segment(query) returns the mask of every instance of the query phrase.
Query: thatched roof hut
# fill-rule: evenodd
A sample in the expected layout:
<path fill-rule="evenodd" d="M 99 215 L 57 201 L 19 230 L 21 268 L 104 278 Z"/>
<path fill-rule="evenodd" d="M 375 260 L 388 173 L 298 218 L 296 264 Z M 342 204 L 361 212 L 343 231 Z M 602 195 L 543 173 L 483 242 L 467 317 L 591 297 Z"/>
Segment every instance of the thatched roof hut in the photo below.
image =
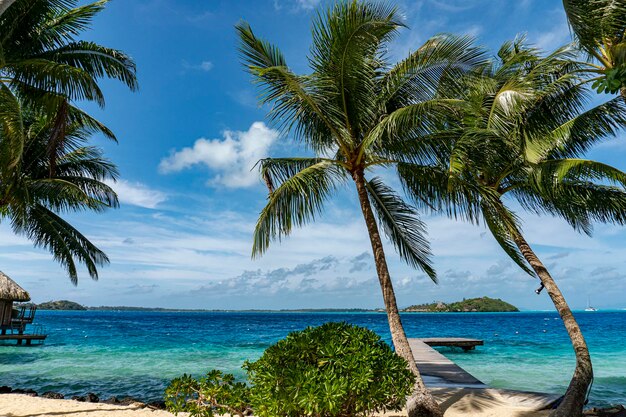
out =
<path fill-rule="evenodd" d="M 29 301 L 30 297 L 27 291 L 22 288 L 14 281 L 5 274 L 0 271 L 0 300 L 17 301 Z"/>

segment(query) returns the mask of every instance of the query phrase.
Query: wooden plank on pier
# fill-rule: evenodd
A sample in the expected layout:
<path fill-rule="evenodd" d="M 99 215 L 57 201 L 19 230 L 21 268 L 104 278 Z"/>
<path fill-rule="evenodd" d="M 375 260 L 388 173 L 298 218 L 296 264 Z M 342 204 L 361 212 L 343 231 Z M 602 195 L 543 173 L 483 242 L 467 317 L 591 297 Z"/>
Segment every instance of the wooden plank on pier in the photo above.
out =
<path fill-rule="evenodd" d="M 430 346 L 449 347 L 459 347 L 465 350 L 473 350 L 476 346 L 480 346 L 484 345 L 484 341 L 479 339 L 461 338 L 447 338 L 435 337 L 433 338 L 420 338 L 420 340 Z"/>
<path fill-rule="evenodd" d="M 466 386 L 477 387 L 486 387 L 486 385 L 437 351 L 420 339 L 409 339 L 409 343 L 411 348 L 419 370 L 421 374 L 427 376 L 436 378 L 433 382 L 434 385 L 457 386 L 462 387 Z M 428 386 L 428 377 L 426 382 Z"/>

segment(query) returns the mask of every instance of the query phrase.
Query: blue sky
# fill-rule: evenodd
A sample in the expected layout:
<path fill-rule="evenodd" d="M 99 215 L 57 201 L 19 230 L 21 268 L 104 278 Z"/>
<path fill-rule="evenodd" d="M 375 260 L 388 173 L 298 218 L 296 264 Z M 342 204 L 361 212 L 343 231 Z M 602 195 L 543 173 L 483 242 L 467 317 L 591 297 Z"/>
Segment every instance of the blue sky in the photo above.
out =
<path fill-rule="evenodd" d="M 82 214 L 68 217 L 111 256 L 111 265 L 101 269 L 99 282 L 92 282 L 84 272 L 75 288 L 49 254 L 0 226 L 0 268 L 29 290 L 35 302 L 66 298 L 90 305 L 125 305 L 225 309 L 268 308 L 378 307 L 382 304 L 368 241 L 352 188 L 341 192 L 317 223 L 298 231 L 259 260 L 250 260 L 251 237 L 256 217 L 265 202 L 265 190 L 250 167 L 263 156 L 299 155 L 304 151 L 272 129 L 265 118 L 266 109 L 256 106 L 256 92 L 238 60 L 233 25 L 245 18 L 257 33 L 280 46 L 294 71 L 305 72 L 310 38 L 309 22 L 315 9 L 329 4 L 315 0 L 216 1 L 112 0 L 84 37 L 125 51 L 136 60 L 141 91 L 132 94 L 116 82 L 103 81 L 107 102 L 105 110 L 87 104 L 83 105 L 118 134 L 119 145 L 95 138 L 121 169 L 122 179 L 115 186 L 123 206 L 102 215 Z M 423 274 L 404 265 L 389 246 L 389 260 L 400 306 L 436 300 L 452 301 L 464 297 L 487 295 L 504 299 L 526 309 L 551 309 L 548 297 L 533 294 L 538 283 L 516 269 L 484 229 L 434 216 L 426 216 L 441 284 L 433 285 Z M 439 32 L 470 33 L 492 51 L 519 33 L 527 33 L 529 41 L 549 50 L 570 40 L 560 0 L 425 0 L 397 2 L 410 27 L 390 46 L 389 55 L 397 59 L 420 46 L 429 37 Z M 588 295 L 597 307 L 626 308 L 624 267 L 626 262 L 626 229 L 599 225 L 593 239 L 575 233 L 562 220 L 522 215 L 528 239 L 551 270 L 574 308 L 584 308 Z M 598 147 L 590 156 L 626 170 L 626 142 L 621 137 Z"/>

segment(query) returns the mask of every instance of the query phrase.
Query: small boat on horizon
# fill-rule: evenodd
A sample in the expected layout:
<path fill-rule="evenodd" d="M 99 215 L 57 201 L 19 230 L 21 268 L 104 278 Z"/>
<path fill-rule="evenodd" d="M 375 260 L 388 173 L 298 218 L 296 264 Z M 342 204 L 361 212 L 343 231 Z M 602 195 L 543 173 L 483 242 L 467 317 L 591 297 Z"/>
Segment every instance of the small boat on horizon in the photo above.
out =
<path fill-rule="evenodd" d="M 587 307 L 586 307 L 584 311 L 590 312 L 594 312 L 598 310 L 594 307 L 590 305 L 590 298 L 588 297 Z"/>

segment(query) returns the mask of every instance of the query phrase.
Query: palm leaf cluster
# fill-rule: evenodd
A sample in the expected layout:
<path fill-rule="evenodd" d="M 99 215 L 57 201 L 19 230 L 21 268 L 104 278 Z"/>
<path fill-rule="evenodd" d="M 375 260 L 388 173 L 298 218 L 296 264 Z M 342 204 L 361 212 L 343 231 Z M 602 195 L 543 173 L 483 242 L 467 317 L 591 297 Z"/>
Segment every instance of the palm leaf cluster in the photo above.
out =
<path fill-rule="evenodd" d="M 523 268 L 530 272 L 513 239 L 521 230 L 518 217 L 504 204 L 509 196 L 524 210 L 537 214 L 562 217 L 575 229 L 591 234 L 593 221 L 624 224 L 626 217 L 626 174 L 611 166 L 584 158 L 585 152 L 596 143 L 614 136 L 626 122 L 626 105 L 622 98 L 614 98 L 596 107 L 588 108 L 589 92 L 579 70 L 581 66 L 573 61 L 575 54 L 571 48 L 563 47 L 545 57 L 519 39 L 504 44 L 496 58 L 477 73 L 460 79 L 455 86 L 462 102 L 457 116 L 447 120 L 445 130 L 431 134 L 428 141 L 440 141 L 446 155 L 436 164 L 414 167 L 404 164 L 398 166 L 400 177 L 416 204 L 445 212 L 451 217 L 485 223 L 507 254 Z"/>
<path fill-rule="evenodd" d="M 598 92 L 615 94 L 626 87 L 626 1 L 622 0 L 562 0 L 571 29 L 580 47 L 587 55 L 590 62 L 590 71 L 596 74 L 593 86 Z"/>
<path fill-rule="evenodd" d="M 92 278 L 98 278 L 97 266 L 108 262 L 107 256 L 61 216 L 65 213 L 87 210 L 98 211 L 118 205 L 117 196 L 104 181 L 118 177 L 116 167 L 103 156 L 101 150 L 87 144 L 88 138 L 96 133 L 115 140 L 115 135 L 104 125 L 77 107 L 74 102 L 81 100 L 93 101 L 103 107 L 105 99 L 98 82 L 103 77 L 119 80 L 133 90 L 137 88 L 134 62 L 123 52 L 80 39 L 80 35 L 90 26 L 92 19 L 105 8 L 106 0 L 78 6 L 78 0 L 15 0 L 3 7 L 0 16 L 0 135 L 0 221 L 8 218 L 14 231 L 27 237 L 36 245 L 48 249 L 67 270 L 73 283 L 77 283 L 77 262 L 84 264 Z"/>
<path fill-rule="evenodd" d="M 0 168 L 0 188 L 1 202 L 0 220 L 7 218 L 16 234 L 24 235 L 38 246 L 45 248 L 65 267 L 72 282 L 76 284 L 78 276 L 76 261 L 85 265 L 90 276 L 94 279 L 98 277 L 97 266 L 108 262 L 107 256 L 61 216 L 65 213 L 89 210 L 99 212 L 118 205 L 117 195 L 104 181 L 117 179 L 118 173 L 116 167 L 102 155 L 100 148 L 85 145 L 93 130 L 75 122 L 67 125 L 63 143 L 55 148 L 54 157 L 50 156 L 50 137 L 53 133 L 54 121 L 32 111 L 23 111 L 24 117 L 21 121 L 25 131 L 23 156 L 15 169 Z"/>

